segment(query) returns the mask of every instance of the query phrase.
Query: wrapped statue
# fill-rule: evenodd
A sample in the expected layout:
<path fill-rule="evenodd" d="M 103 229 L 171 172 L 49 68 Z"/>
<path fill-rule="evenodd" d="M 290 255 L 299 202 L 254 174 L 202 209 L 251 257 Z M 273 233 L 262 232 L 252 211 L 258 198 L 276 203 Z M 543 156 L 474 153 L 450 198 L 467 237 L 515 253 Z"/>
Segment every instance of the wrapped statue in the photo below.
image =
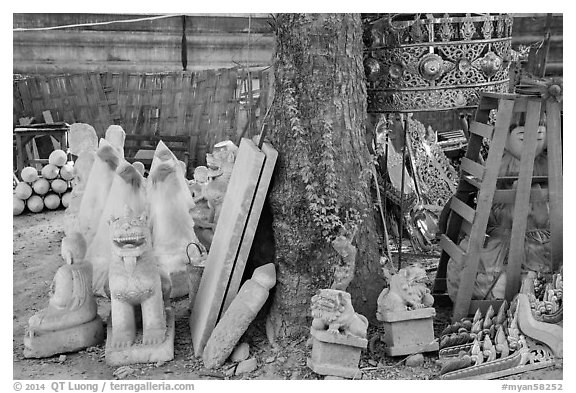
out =
<path fill-rule="evenodd" d="M 86 185 L 80 204 L 77 218 L 79 227 L 79 231 L 84 237 L 87 244 L 90 244 L 96 233 L 103 210 L 115 175 L 115 171 L 123 154 L 119 151 L 105 139 L 101 139 Z"/>
<path fill-rule="evenodd" d="M 147 199 L 149 208 L 152 243 L 153 250 L 163 274 L 169 278 L 172 290 L 171 298 L 184 296 L 189 294 L 187 264 L 200 265 L 205 261 L 206 250 L 195 234 L 193 219 L 189 211 L 194 208 L 195 204 L 177 159 L 164 143 L 158 142 L 147 183 Z"/>
<path fill-rule="evenodd" d="M 64 231 L 67 236 L 79 230 L 79 224 L 77 219 L 83 194 L 95 159 L 95 155 L 98 148 L 98 140 L 96 132 L 93 127 L 88 124 L 80 123 L 75 123 L 70 126 L 68 137 L 69 152 L 77 157 L 74 163 L 73 170 L 72 189 L 70 197 L 70 201 L 65 213 L 65 218 Z"/>
<path fill-rule="evenodd" d="M 86 258 L 93 266 L 93 287 L 94 293 L 103 296 L 107 296 L 108 270 L 112 256 L 112 252 L 110 240 L 110 230 L 109 221 L 112 216 L 118 217 L 124 210 L 127 205 L 135 214 L 139 215 L 145 212 L 146 205 L 145 192 L 143 184 L 143 178 L 135 167 L 123 159 L 116 169 L 107 199 L 101 215 L 96 233 L 92 241 L 88 247 Z"/>
<path fill-rule="evenodd" d="M 514 204 L 493 203 L 486 232 L 486 241 L 480 251 L 480 259 L 477 276 L 474 284 L 473 299 L 501 299 L 505 297 L 506 279 L 506 269 L 510 244 Z M 522 276 L 530 271 L 544 273 L 551 273 L 552 267 L 550 243 L 550 235 L 549 210 L 547 202 L 531 202 L 528 216 L 524 247 L 525 261 L 522 266 Z M 502 158 L 499 176 L 518 176 L 520 169 L 520 159 L 523 147 L 525 114 L 517 114 L 510 127 L 510 131 Z M 533 176 L 547 176 L 548 164 L 546 149 L 546 128 L 542 117 L 538 132 L 536 153 Z M 449 296 L 455 301 L 464 265 L 451 259 L 448 264 L 447 273 L 447 284 Z M 459 243 L 463 250 L 467 248 L 469 240 L 468 235 Z M 506 185 L 500 188 L 512 189 L 516 187 L 516 181 L 509 181 Z M 540 188 L 540 184 L 535 184 L 532 188 Z"/>

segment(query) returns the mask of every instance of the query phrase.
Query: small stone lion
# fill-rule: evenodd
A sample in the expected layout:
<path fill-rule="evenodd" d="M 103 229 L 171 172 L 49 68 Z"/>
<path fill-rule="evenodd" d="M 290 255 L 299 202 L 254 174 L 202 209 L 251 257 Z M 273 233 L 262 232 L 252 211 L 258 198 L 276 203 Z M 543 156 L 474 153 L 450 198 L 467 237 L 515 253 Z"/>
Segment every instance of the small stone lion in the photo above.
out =
<path fill-rule="evenodd" d="M 427 279 L 426 271 L 419 265 L 415 264 L 399 270 L 397 274 L 390 274 L 385 268 L 385 274 L 389 283 L 389 287 L 383 289 L 377 300 L 378 308 L 376 316 L 378 320 L 382 320 L 384 312 L 405 311 L 433 306 L 434 299 L 425 283 Z"/>
<path fill-rule="evenodd" d="M 355 312 L 352 306 L 350 294 L 342 290 L 330 289 L 320 289 L 311 300 L 311 308 L 313 319 L 312 324 L 312 328 L 319 330 L 326 330 L 332 333 L 350 335 L 362 338 L 366 338 L 367 333 L 368 321 L 366 317 Z"/>
<path fill-rule="evenodd" d="M 111 303 L 112 327 L 112 348 L 125 348 L 131 346 L 134 342 L 137 330 L 134 306 L 141 306 L 142 313 L 143 345 L 150 345 L 158 344 L 164 341 L 166 330 L 165 308 L 164 299 L 170 290 L 164 287 L 167 281 L 162 279 L 153 255 L 150 250 L 151 236 L 145 217 L 133 217 L 129 208 L 126 208 L 125 216 L 112 219 L 111 224 L 112 250 L 114 255 L 110 264 L 109 277 L 109 287 Z"/>

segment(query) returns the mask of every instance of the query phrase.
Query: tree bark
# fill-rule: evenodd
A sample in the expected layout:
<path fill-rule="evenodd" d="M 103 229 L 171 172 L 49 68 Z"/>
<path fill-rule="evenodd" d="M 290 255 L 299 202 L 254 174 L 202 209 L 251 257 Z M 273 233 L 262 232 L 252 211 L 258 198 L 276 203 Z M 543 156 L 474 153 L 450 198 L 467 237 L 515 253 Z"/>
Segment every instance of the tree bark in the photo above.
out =
<path fill-rule="evenodd" d="M 318 289 L 329 288 L 333 281 L 335 269 L 342 264 L 342 259 L 330 244 L 331 239 L 340 234 L 354 234 L 353 243 L 358 250 L 354 270 L 354 278 L 348 290 L 352 295 L 354 309 L 371 320 L 375 318 L 376 300 L 384 285 L 379 266 L 380 247 L 376 221 L 376 212 L 370 190 L 372 165 L 365 138 L 366 120 L 367 116 L 365 79 L 362 61 L 362 26 L 359 14 L 280 14 L 275 17 L 276 40 L 274 100 L 270 112 L 269 137 L 279 153 L 270 199 L 273 221 L 277 283 L 269 317 L 275 334 L 281 338 L 308 332 L 310 324 L 310 298 Z"/>

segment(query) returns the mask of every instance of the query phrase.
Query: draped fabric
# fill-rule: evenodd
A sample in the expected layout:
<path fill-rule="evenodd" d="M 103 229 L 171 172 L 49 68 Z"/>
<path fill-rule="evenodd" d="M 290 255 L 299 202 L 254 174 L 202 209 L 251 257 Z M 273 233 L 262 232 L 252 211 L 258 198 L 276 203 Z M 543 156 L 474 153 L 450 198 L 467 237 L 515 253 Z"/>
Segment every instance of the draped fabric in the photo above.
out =
<path fill-rule="evenodd" d="M 120 154 L 107 140 L 101 139 L 86 185 L 80 204 L 78 215 L 79 232 L 83 235 L 87 244 L 90 244 L 96 233 L 104 207 L 106 203 L 111 185 L 114 178 L 116 168 L 119 162 Z"/>
<path fill-rule="evenodd" d="M 203 247 L 197 237 L 194 230 L 194 221 L 189 212 L 195 205 L 184 176 L 182 169 L 173 153 L 161 142 L 157 146 L 147 182 L 148 204 L 150 225 L 152 237 L 152 246 L 162 272 L 169 277 L 173 273 L 186 271 L 186 266 L 191 263 L 196 265 L 201 263 L 202 251 Z"/>
<path fill-rule="evenodd" d="M 487 237 L 483 247 L 480 252 L 480 261 L 473 293 L 473 299 L 500 299 L 504 298 L 506 283 L 506 268 L 508 261 L 508 254 L 510 243 L 514 204 L 499 204 L 495 203 L 492 207 L 486 233 Z M 523 276 L 529 271 L 548 273 L 552 271 L 551 252 L 549 239 L 550 235 L 549 211 L 547 202 L 530 203 L 524 249 L 526 258 L 522 268 Z M 448 264 L 447 277 L 448 294 L 455 301 L 464 266 L 451 259 Z M 499 172 L 500 176 L 518 176 L 520 161 L 511 154 L 505 150 Z M 544 152 L 536 158 L 534 166 L 534 176 L 547 176 L 547 156 Z M 460 243 L 461 247 L 466 250 L 470 239 L 467 235 Z M 516 187 L 516 183 L 512 182 L 505 187 L 511 189 Z M 532 187 L 539 188 L 539 184 Z"/>
<path fill-rule="evenodd" d="M 112 183 L 101 215 L 96 233 L 88 248 L 86 259 L 93 265 L 93 290 L 97 295 L 105 296 L 105 287 L 108 281 L 108 271 L 112 254 L 112 247 L 109 222 L 113 218 L 123 217 L 127 206 L 134 216 L 139 216 L 146 211 L 146 201 L 145 190 L 143 186 L 143 178 L 136 169 L 130 163 L 123 161 L 118 167 L 114 174 Z"/>

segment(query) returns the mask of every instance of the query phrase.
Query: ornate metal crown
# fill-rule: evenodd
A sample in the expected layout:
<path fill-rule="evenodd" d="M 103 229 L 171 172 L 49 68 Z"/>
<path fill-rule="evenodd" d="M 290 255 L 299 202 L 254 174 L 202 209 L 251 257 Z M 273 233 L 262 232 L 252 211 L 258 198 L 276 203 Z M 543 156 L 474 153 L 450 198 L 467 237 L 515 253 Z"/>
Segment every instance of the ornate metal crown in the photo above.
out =
<path fill-rule="evenodd" d="M 364 41 L 366 46 L 364 63 L 367 79 L 368 111 L 377 113 L 429 111 L 473 107 L 477 105 L 480 91 L 507 92 L 509 87 L 509 65 L 511 53 L 512 16 L 505 14 L 467 14 L 462 16 L 431 14 L 369 14 L 364 16 Z"/>

